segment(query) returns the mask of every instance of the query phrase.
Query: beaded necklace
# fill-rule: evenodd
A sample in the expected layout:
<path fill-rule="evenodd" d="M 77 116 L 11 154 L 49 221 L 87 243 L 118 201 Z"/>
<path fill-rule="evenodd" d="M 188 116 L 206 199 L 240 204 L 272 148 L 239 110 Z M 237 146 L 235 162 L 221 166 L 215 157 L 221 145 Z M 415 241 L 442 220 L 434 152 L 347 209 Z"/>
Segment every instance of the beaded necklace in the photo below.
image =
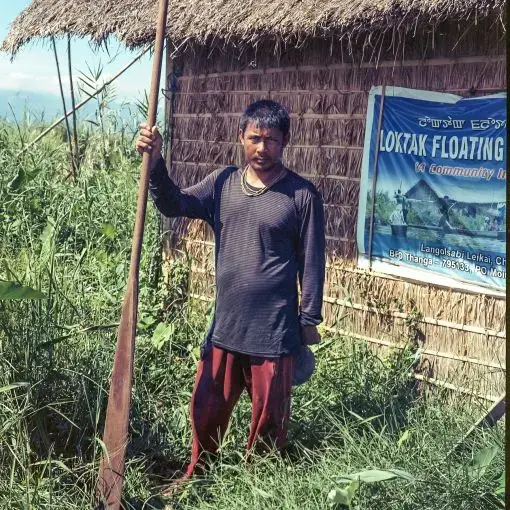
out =
<path fill-rule="evenodd" d="M 248 164 L 244 169 L 241 175 L 241 187 L 244 194 L 248 196 L 259 196 L 266 192 L 266 191 L 283 177 L 286 172 L 285 166 L 282 169 L 277 176 L 266 185 L 262 188 L 258 188 L 257 191 L 253 191 L 248 188 L 249 184 L 247 182 L 247 176 Z"/>

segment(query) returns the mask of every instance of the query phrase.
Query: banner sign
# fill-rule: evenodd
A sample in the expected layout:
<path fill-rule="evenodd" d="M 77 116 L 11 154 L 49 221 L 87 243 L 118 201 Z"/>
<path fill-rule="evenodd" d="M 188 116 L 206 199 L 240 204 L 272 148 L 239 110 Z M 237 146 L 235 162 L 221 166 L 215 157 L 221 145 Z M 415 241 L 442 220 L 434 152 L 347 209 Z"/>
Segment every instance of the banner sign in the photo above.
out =
<path fill-rule="evenodd" d="M 360 188 L 357 235 L 360 266 L 411 278 L 433 283 L 482 292 L 492 289 L 497 294 L 505 291 L 506 285 L 506 97 L 505 93 L 467 99 L 455 95 L 393 87 L 385 87 L 381 125 L 378 133 L 383 87 L 372 87 L 369 96 Z M 374 175 L 376 180 L 374 205 L 372 201 Z M 376 152 L 377 139 L 380 147 Z"/>

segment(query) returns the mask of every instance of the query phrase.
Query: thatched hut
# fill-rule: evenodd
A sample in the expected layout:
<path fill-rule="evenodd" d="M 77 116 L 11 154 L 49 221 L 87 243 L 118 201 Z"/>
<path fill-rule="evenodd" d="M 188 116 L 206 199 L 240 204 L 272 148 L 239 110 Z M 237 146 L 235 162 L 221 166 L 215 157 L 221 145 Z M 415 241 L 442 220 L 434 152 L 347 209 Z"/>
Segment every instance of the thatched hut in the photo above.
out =
<path fill-rule="evenodd" d="M 342 0 L 246 3 L 223 0 L 172 0 L 168 18 L 167 101 L 166 120 L 169 134 L 168 159 L 171 175 L 182 186 L 191 185 L 222 164 L 241 163 L 242 154 L 236 139 L 238 119 L 246 104 L 258 98 L 273 98 L 288 107 L 292 120 L 291 143 L 285 153 L 286 164 L 315 183 L 325 200 L 328 266 L 324 305 L 327 326 L 376 346 L 400 345 L 411 335 L 420 347 L 421 362 L 415 377 L 494 400 L 505 388 L 505 299 L 421 284 L 356 268 L 355 231 L 368 92 L 373 85 L 393 85 L 473 96 L 506 90 L 504 4 L 502 0 L 423 1 L 350 2 Z M 82 0 L 35 0 L 13 23 L 2 48 L 13 53 L 33 38 L 70 34 L 100 42 L 114 34 L 132 49 L 153 39 L 157 0 L 96 1 Z M 213 237 L 208 227 L 199 221 L 164 221 L 166 258 L 175 257 L 175 247 L 185 248 L 194 258 L 190 292 L 193 299 L 206 304 L 214 297 Z"/>

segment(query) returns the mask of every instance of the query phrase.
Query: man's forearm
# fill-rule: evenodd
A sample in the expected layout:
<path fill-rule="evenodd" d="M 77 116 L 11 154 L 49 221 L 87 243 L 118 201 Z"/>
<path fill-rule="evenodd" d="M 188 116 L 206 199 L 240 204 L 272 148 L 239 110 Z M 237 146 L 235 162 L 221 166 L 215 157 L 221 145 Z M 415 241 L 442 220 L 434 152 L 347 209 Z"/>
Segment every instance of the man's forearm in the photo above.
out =
<path fill-rule="evenodd" d="M 301 219 L 300 245 L 298 259 L 298 268 L 301 293 L 300 313 L 301 313 L 300 321 L 303 326 L 315 326 L 323 322 L 321 313 L 322 307 L 323 290 L 325 275 L 325 227 L 323 203 L 316 191 L 309 198 L 302 208 Z"/>
<path fill-rule="evenodd" d="M 164 215 L 168 217 L 177 217 L 181 216 L 191 218 L 203 219 L 211 225 L 213 224 L 214 207 L 214 184 L 218 171 L 210 173 L 205 179 L 194 185 L 183 190 L 169 177 L 165 161 L 161 155 L 154 160 L 154 164 L 151 168 L 149 184 L 149 189 L 155 204 L 159 211 Z"/>
<path fill-rule="evenodd" d="M 163 159 L 163 163 L 164 161 L 164 159 L 160 151 L 156 152 L 158 153 L 152 154 L 151 155 L 151 160 L 150 169 L 151 171 L 157 167 Z"/>
<path fill-rule="evenodd" d="M 161 213 L 168 217 L 179 215 L 179 198 L 180 190 L 173 182 L 168 175 L 165 162 L 160 153 L 158 157 L 151 157 L 151 163 L 149 185 L 149 191 L 156 206 Z"/>

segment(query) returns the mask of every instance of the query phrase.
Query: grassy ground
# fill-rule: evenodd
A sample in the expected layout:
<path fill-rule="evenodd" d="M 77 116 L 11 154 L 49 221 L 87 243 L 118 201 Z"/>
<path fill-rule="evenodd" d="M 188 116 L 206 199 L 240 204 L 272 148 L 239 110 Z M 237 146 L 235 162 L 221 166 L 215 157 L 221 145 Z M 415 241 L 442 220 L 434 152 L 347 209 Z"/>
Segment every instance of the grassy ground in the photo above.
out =
<path fill-rule="evenodd" d="M 16 159 L 21 140 L 33 139 L 41 129 L 36 126 L 13 127 L 0 124 L 0 279 L 16 281 L 46 293 L 45 300 L 0 301 L 0 509 L 89 509 L 101 447 L 100 441 L 121 302 L 127 275 L 139 162 L 132 149 L 133 131 L 101 137 L 97 131 L 81 132 L 82 167 L 77 183 L 70 181 L 63 130 L 57 130 L 27 154 Z M 413 362 L 412 351 L 375 355 L 364 344 L 328 336 L 317 349 L 318 368 L 311 381 L 295 390 L 288 449 L 280 456 L 257 457 L 247 465 L 243 459 L 251 409 L 245 395 L 236 409 L 225 443 L 206 477 L 195 481 L 168 506 L 179 509 L 232 508 L 295 509 L 349 508 L 356 509 L 398 510 L 487 509 L 504 507 L 496 493 L 504 467 L 504 425 L 477 431 L 467 445 L 449 458 L 447 453 L 482 412 L 482 403 L 462 398 L 453 403 L 443 394 L 421 395 L 408 375 Z M 203 312 L 186 300 L 187 262 L 173 264 L 172 289 L 165 289 L 159 273 L 160 248 L 157 214 L 149 207 L 141 273 L 141 291 L 130 443 L 124 492 L 126 508 L 164 508 L 158 487 L 187 463 L 191 435 L 188 410 L 199 345 L 208 324 Z M 362 474 L 359 486 L 345 476 L 375 469 L 403 472 Z M 395 477 L 386 481 L 370 482 L 374 478 Z"/>

